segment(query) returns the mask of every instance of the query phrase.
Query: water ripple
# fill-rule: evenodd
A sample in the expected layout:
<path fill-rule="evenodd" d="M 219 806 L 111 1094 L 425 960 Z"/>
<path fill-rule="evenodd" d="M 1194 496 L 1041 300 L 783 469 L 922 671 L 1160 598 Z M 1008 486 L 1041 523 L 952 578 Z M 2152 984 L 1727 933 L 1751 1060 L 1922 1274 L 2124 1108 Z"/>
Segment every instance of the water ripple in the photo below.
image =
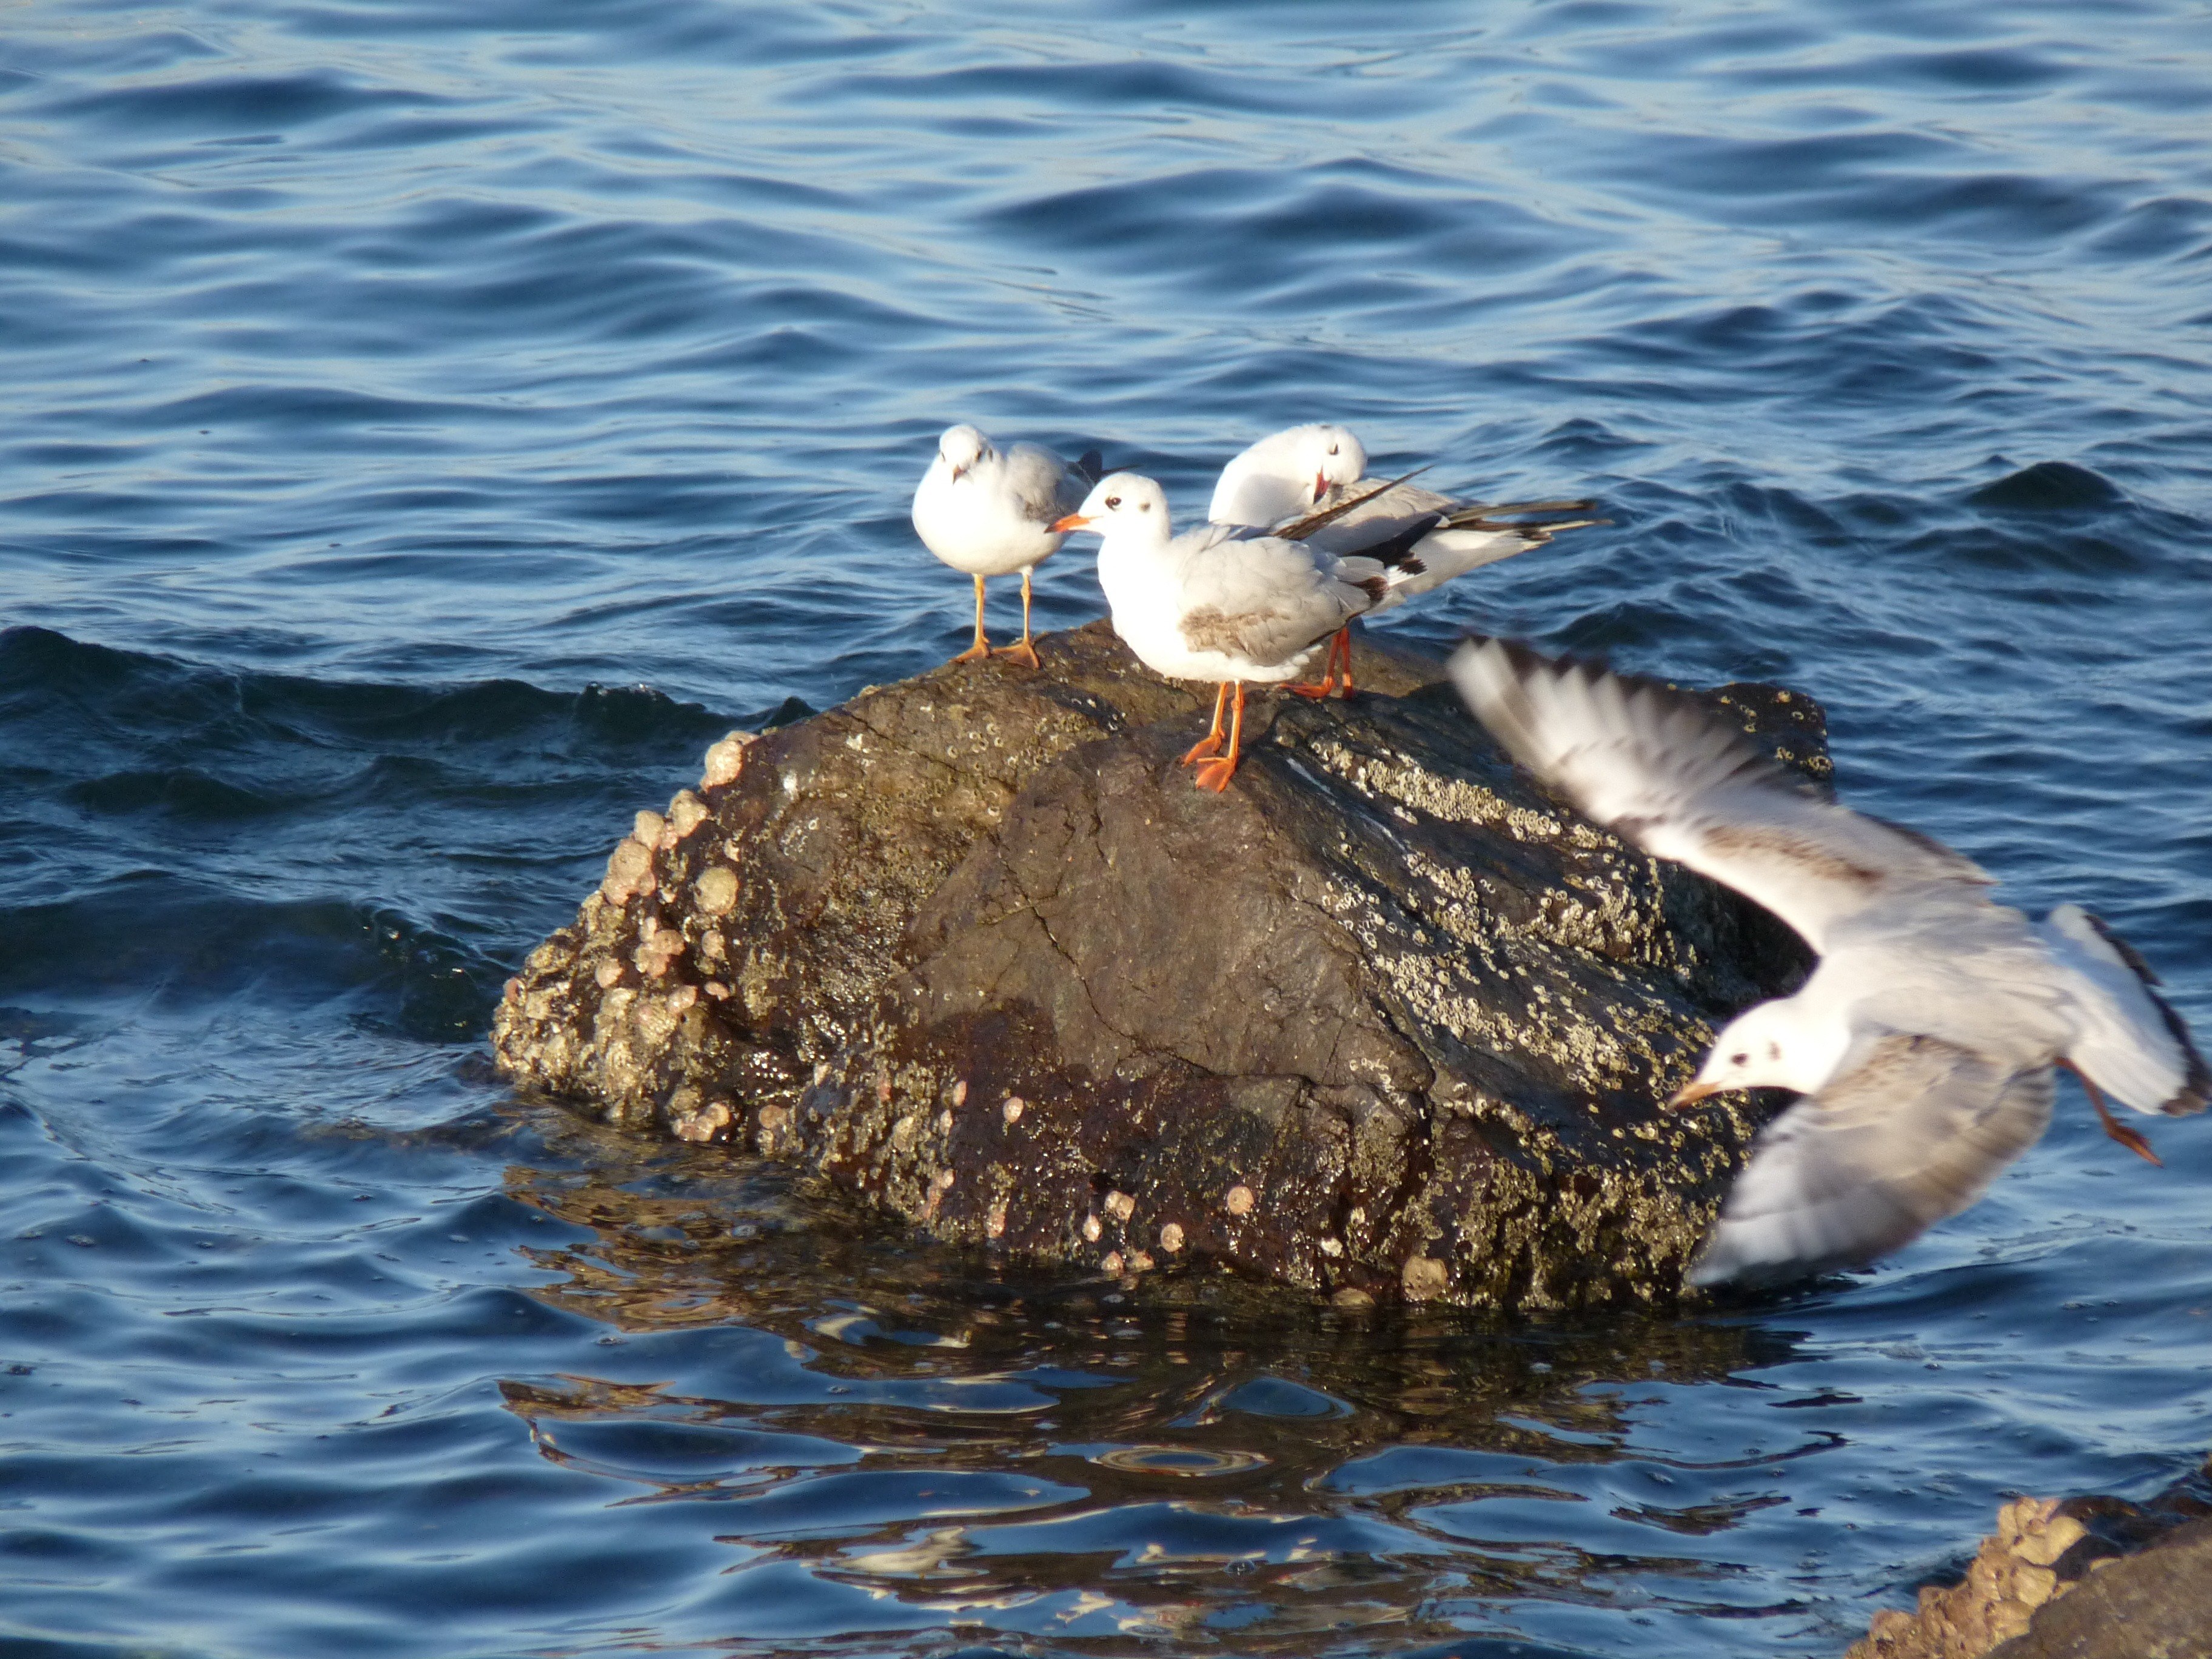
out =
<path fill-rule="evenodd" d="M 1979 1206 L 1876 1271 L 1705 1319 L 1530 1326 L 1331 1311 L 1247 1286 L 1189 1279 L 1142 1296 L 923 1250 L 760 1168 L 694 1149 L 647 1148 L 504 1093 L 480 1043 L 501 979 L 586 888 L 631 811 L 690 781 L 707 743 L 939 661 L 964 639 L 968 590 L 914 546 L 905 502 L 933 434 L 957 416 L 1156 471 L 1188 513 L 1236 447 L 1293 418 L 1355 421 L 1379 459 L 1489 495 L 1592 493 L 1611 521 L 1394 616 L 1401 637 L 1437 647 L 1480 625 L 1690 680 L 1782 678 L 1824 699 L 1846 797 L 1955 842 L 2031 907 L 2079 898 L 2140 945 L 2199 1026 L 2212 1026 L 2212 654 L 2194 599 L 2212 564 L 2203 283 L 2212 225 L 2199 21 L 2181 13 L 1784 4 L 1753 13 L 1584 0 L 1479 16 L 1427 0 L 1347 26 L 1328 8 L 586 3 L 453 6 L 247 0 L 158 12 L 33 2 L 14 11 L 0 82 L 0 349 L 14 397 L 0 447 L 0 1127 L 3 1639 L 37 1651 L 427 1655 L 561 1651 L 1601 1654 L 1832 1652 L 1959 1553 L 2012 1491 L 2154 1490 L 2202 1454 L 2212 1134 L 2200 1120 L 2157 1128 L 2165 1171 L 2133 1169 L 2077 1109 Z M 1097 614 L 1088 559 L 1071 552 L 1039 572 L 1044 624 Z"/>

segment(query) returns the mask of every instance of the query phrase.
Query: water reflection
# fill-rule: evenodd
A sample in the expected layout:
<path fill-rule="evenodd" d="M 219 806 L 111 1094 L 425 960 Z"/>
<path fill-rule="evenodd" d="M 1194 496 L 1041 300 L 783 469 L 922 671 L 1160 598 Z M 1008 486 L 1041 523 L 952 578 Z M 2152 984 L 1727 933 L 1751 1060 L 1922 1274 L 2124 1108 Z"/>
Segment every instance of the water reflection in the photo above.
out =
<path fill-rule="evenodd" d="M 1653 1384 L 1729 1383 L 1794 1357 L 1790 1338 L 1744 1322 L 1616 1319 L 1595 1325 L 1513 1326 L 1419 1310 L 1340 1310 L 1225 1277 L 1081 1281 L 1031 1274 L 903 1239 L 830 1200 L 799 1194 L 785 1172 L 682 1148 L 644 1149 L 580 1125 L 553 1128 L 555 1160 L 508 1170 L 509 1195 L 591 1235 L 532 1255 L 556 1276 L 536 1294 L 645 1342 L 679 1381 L 568 1375 L 509 1379 L 501 1392 L 547 1460 L 634 1485 L 629 1503 L 714 1504 L 708 1523 L 746 1576 L 799 1573 L 894 1601 L 918 1622 L 1097 1639 L 1234 1640 L 1297 1652 L 1360 1632 L 1393 1645 L 1446 1640 L 1530 1600 L 1740 1616 L 1785 1610 L 1730 1594 L 1745 1573 L 1714 1540 L 1788 1497 L 1772 1488 L 1778 1466 L 1839 1441 L 1810 1431 L 1795 1446 L 1702 1462 L 1637 1449 L 1632 1414 Z M 750 1344 L 719 1366 L 683 1344 L 739 1332 Z"/>

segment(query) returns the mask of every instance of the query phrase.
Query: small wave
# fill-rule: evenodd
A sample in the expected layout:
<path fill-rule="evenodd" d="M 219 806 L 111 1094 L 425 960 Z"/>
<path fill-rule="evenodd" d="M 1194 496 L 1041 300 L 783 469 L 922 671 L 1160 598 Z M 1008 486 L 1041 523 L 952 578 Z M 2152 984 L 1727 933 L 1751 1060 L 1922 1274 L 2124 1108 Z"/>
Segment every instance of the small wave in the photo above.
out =
<path fill-rule="evenodd" d="M 2080 465 L 2058 459 L 2034 463 L 1974 490 L 1966 498 L 1971 504 L 1988 510 L 2023 514 L 2046 514 L 2102 508 L 2121 505 L 2127 500 L 2122 491 L 2099 473 Z"/>
<path fill-rule="evenodd" d="M 527 947 L 532 924 L 512 913 L 518 886 L 541 884 L 549 912 L 572 895 L 652 775 L 684 774 L 733 721 L 650 689 L 594 686 L 559 693 L 509 679 L 441 686 L 343 682 L 216 667 L 76 641 L 46 629 L 0 630 L 0 754 L 12 761 L 0 797 L 9 807 L 0 839 L 18 854 L 0 886 L 0 928 L 9 942 L 0 988 L 67 1000 L 121 992 L 195 1003 L 238 995 L 279 1007 L 355 998 L 359 1015 L 427 1041 L 454 1042 L 482 1030 L 508 963 Z M 414 891 L 392 893 L 391 851 L 411 847 Z"/>

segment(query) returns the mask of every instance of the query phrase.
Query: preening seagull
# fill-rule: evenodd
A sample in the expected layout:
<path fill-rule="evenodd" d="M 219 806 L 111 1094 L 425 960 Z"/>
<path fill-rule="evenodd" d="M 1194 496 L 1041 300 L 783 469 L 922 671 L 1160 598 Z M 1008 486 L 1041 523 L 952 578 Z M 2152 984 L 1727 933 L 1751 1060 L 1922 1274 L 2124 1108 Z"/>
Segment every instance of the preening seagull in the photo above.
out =
<path fill-rule="evenodd" d="M 1103 467 L 1099 455 L 1092 451 L 1072 467 L 1049 449 L 1019 442 L 1001 452 L 975 426 L 962 423 L 948 428 L 913 500 L 912 523 L 923 543 L 942 562 L 974 577 L 975 606 L 975 641 L 953 661 L 973 660 L 992 654 L 984 629 L 985 578 L 1021 573 L 1024 626 L 1020 641 L 1000 652 L 1039 667 L 1030 632 L 1031 577 L 1036 565 L 1059 548 L 1064 535 L 1051 529 L 1053 522 L 1074 508 Z"/>
<path fill-rule="evenodd" d="M 2143 1114 L 2200 1112 L 2212 1096 L 2212 1074 L 2141 957 L 2094 916 L 2069 902 L 2038 923 L 1989 897 L 1989 874 L 1935 840 L 1829 801 L 1755 750 L 1739 731 L 1670 687 L 1547 659 L 1496 641 L 1472 641 L 1454 656 L 1451 673 L 1470 708 L 1514 757 L 1587 816 L 1654 855 L 1678 861 L 1746 895 L 1800 933 L 1820 960 L 1795 994 L 1753 1006 L 1723 1028 L 1694 1078 L 1668 1104 L 1681 1107 L 1728 1089 L 1780 1086 L 1804 1096 L 1764 1129 L 1687 1275 L 1697 1285 L 1773 1283 L 1872 1261 L 1966 1206 L 2045 1131 L 2055 1097 L 2054 1066 L 2075 1072 L 2112 1136 L 2156 1163 L 2143 1137 L 2112 1118 L 2105 1094 Z"/>
<path fill-rule="evenodd" d="M 1255 527 L 1346 556 L 1383 538 L 1402 535 L 1424 570 L 1395 586 L 1399 601 L 1423 593 L 1468 572 L 1542 544 L 1557 533 L 1600 522 L 1585 515 L 1593 504 L 1586 500 L 1491 503 L 1458 500 L 1413 484 L 1407 478 L 1388 481 L 1366 477 L 1367 452 L 1357 435 L 1341 424 L 1316 423 L 1286 428 L 1253 443 L 1223 468 L 1208 514 L 1214 522 Z M 1348 632 L 1340 634 L 1333 644 L 1317 695 L 1340 685 L 1352 691 Z"/>
<path fill-rule="evenodd" d="M 1221 471 L 1209 507 L 1208 518 L 1212 522 L 1269 528 L 1308 513 L 1332 490 L 1358 483 L 1364 477 L 1368 457 L 1360 440 L 1346 427 L 1331 423 L 1311 423 L 1286 428 L 1259 440 L 1232 459 Z"/>
<path fill-rule="evenodd" d="M 1218 686 L 1211 731 L 1186 755 L 1185 765 L 1204 761 L 1196 780 L 1200 787 L 1224 790 L 1239 760 L 1245 683 L 1278 684 L 1291 679 L 1346 620 L 1386 605 L 1408 568 L 1376 556 L 1340 557 L 1318 547 L 1210 523 L 1176 536 L 1163 487 L 1151 478 L 1116 472 L 1095 485 L 1079 507 L 1052 526 L 1058 533 L 1088 528 L 1102 537 L 1098 571 L 1117 634 L 1146 664 L 1167 677 L 1213 682 Z M 1222 720 L 1234 688 L 1234 711 L 1224 754 Z"/>

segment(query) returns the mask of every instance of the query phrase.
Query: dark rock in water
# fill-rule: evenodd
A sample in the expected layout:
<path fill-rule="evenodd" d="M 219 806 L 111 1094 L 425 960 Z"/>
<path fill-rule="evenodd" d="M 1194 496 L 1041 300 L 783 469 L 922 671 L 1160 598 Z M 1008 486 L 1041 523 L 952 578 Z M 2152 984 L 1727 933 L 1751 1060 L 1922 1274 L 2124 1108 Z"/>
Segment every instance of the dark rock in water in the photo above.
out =
<path fill-rule="evenodd" d="M 616 848 L 601 888 L 510 983 L 493 1030 L 501 1066 L 521 1085 L 591 1103 L 609 1120 L 787 1158 L 941 1237 L 1122 1274 L 1207 1262 L 1336 1295 L 1543 1310 L 1665 1298 L 1747 1145 L 1758 1114 L 1733 1109 L 1675 1116 L 1655 1103 L 1689 1074 L 1717 1018 L 1795 981 L 1807 961 L 1793 934 L 1724 889 L 1640 855 L 1552 802 L 1498 754 L 1429 663 L 1359 648 L 1360 697 L 1351 704 L 1259 696 L 1248 714 L 1246 758 L 1225 795 L 1198 791 L 1176 759 L 1203 730 L 1210 699 L 1139 667 L 1103 623 L 1040 641 L 1041 674 L 1000 661 L 947 666 L 754 739 L 735 733 L 709 753 L 708 775 Z M 1712 695 L 1811 778 L 1826 775 L 1821 713 L 1801 694 L 1741 686 Z"/>

